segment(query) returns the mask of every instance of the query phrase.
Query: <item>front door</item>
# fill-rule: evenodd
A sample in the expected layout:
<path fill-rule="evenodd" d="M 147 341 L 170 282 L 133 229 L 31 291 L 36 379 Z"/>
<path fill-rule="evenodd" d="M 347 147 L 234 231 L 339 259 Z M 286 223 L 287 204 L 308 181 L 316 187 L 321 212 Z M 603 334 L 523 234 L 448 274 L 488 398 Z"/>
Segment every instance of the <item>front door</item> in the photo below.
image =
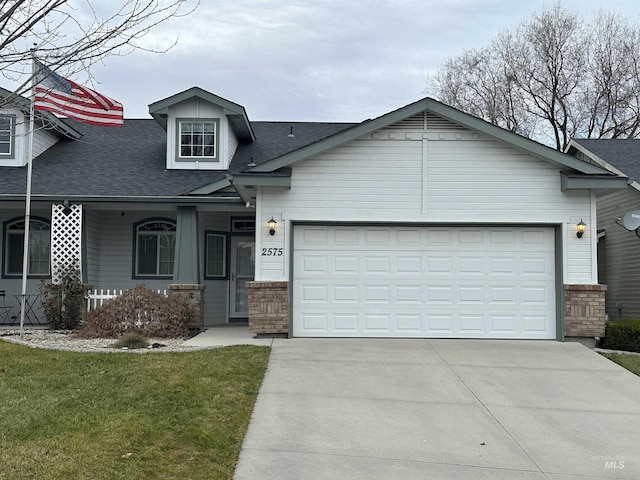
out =
<path fill-rule="evenodd" d="M 254 280 L 255 262 L 255 242 L 253 237 L 232 237 L 232 246 L 230 272 L 231 270 L 230 295 L 230 315 L 231 319 L 244 319 L 248 318 L 248 295 L 246 282 Z"/>

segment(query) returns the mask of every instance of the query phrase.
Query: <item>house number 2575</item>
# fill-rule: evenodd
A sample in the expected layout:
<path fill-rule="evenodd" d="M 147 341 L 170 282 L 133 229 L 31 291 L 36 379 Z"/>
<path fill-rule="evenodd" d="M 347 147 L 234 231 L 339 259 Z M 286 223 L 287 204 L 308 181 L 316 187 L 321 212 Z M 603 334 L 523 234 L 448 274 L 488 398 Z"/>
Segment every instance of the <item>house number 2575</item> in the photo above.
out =
<path fill-rule="evenodd" d="M 262 256 L 282 256 L 283 254 L 283 248 L 262 248 Z"/>

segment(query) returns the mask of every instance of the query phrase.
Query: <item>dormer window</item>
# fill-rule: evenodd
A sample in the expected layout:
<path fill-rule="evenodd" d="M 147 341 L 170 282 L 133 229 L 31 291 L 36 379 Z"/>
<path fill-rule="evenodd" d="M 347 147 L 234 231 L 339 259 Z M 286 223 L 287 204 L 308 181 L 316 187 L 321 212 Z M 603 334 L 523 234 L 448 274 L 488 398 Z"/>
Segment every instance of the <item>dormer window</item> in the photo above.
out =
<path fill-rule="evenodd" d="M 12 115 L 0 115 L 0 158 L 15 158 L 15 131 L 16 117 Z"/>
<path fill-rule="evenodd" d="M 215 119 L 210 120 L 194 119 L 177 119 L 179 140 L 178 149 L 178 160 L 185 160 L 218 161 L 218 142 L 219 120 Z"/>

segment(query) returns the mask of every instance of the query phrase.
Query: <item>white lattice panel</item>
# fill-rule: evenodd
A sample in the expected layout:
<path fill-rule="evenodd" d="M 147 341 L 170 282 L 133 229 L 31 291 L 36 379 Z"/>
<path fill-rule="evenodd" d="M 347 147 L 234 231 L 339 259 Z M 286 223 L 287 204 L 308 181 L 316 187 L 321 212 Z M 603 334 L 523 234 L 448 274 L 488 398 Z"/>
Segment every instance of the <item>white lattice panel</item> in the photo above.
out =
<path fill-rule="evenodd" d="M 70 266 L 75 265 L 81 273 L 81 269 L 82 205 L 78 204 L 67 207 L 61 204 L 52 204 L 51 227 L 51 245 L 52 283 L 59 283 L 62 271 Z"/>

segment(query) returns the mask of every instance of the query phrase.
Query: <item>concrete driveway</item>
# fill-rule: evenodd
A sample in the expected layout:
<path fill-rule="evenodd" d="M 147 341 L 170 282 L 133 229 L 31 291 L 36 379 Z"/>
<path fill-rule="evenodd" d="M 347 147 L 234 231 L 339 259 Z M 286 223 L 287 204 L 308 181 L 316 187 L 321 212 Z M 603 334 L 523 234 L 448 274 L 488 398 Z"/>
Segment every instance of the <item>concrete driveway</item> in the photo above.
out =
<path fill-rule="evenodd" d="M 576 480 L 580 478 L 640 478 L 640 379 L 580 344 L 536 341 L 348 339 L 275 339 L 267 373 L 244 442 L 235 476 L 236 480 L 277 479 L 532 479 Z"/>

